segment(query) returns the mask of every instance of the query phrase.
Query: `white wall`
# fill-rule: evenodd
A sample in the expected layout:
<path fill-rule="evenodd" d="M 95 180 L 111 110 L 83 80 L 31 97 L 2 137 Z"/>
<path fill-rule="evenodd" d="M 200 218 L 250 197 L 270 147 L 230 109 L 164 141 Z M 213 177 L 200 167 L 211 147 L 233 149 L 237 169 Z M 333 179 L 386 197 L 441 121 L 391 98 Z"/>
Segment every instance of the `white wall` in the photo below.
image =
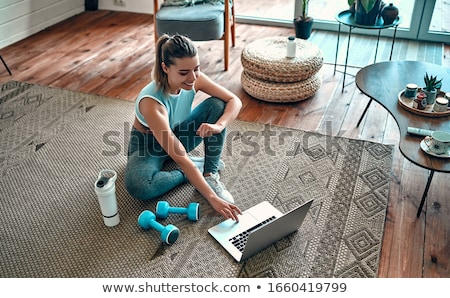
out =
<path fill-rule="evenodd" d="M 46 28 L 84 11 L 84 0 L 0 0 L 0 49 L 25 38 Z"/>
<path fill-rule="evenodd" d="M 153 0 L 122 0 L 124 4 L 125 5 L 119 5 L 115 4 L 115 0 L 99 0 L 99 9 L 104 10 L 124 11 L 141 13 L 145 13 L 152 14 L 153 12 Z"/>
<path fill-rule="evenodd" d="M 21 40 L 47 28 L 48 27 L 82 12 L 85 10 L 85 0 L 0 0 L 0 49 Z M 123 11 L 153 14 L 153 0 L 123 0 L 124 5 L 117 5 L 115 0 L 98 0 L 98 9 L 105 10 Z"/>

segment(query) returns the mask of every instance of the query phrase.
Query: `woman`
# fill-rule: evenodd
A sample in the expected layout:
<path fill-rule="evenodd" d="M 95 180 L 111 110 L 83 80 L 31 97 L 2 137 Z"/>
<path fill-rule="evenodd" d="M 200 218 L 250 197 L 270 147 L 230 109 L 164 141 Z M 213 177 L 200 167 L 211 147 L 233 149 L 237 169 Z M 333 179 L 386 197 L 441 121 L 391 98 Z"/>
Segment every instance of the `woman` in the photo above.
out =
<path fill-rule="evenodd" d="M 226 135 L 226 127 L 237 117 L 242 105 L 240 99 L 230 91 L 214 82 L 200 70 L 200 64 L 197 50 L 191 40 L 184 36 L 178 35 L 171 36 L 163 35 L 157 40 L 155 63 L 152 82 L 143 88 L 136 101 L 135 108 L 136 115 L 131 133 L 128 151 L 128 160 L 125 172 L 125 185 L 128 191 L 133 197 L 143 200 L 154 199 L 179 185 L 188 181 L 204 196 L 215 210 L 226 218 L 238 220 L 237 215 L 242 212 L 234 204 L 234 200 L 221 181 L 218 171 L 224 166 L 220 159 Z M 205 157 L 200 159 L 188 156 L 189 152 L 199 145 L 203 140 L 205 147 Z M 211 97 L 202 102 L 193 110 L 192 105 L 196 91 L 202 91 Z M 180 169 L 169 171 L 162 171 L 163 163 L 169 159 L 175 160 Z"/>

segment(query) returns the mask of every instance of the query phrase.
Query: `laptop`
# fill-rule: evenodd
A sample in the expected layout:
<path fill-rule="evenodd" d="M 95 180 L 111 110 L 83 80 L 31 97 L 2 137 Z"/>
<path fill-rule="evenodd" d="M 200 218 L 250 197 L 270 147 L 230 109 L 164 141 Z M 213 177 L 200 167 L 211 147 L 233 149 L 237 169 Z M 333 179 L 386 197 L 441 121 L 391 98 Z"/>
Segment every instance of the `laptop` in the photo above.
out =
<path fill-rule="evenodd" d="M 242 215 L 238 215 L 240 221 L 236 222 L 230 218 L 208 229 L 209 234 L 217 240 L 223 247 L 236 261 L 241 262 L 256 254 L 284 237 L 298 230 L 302 224 L 312 204 L 313 200 L 309 201 L 284 214 L 268 202 L 264 201 L 242 212 Z"/>

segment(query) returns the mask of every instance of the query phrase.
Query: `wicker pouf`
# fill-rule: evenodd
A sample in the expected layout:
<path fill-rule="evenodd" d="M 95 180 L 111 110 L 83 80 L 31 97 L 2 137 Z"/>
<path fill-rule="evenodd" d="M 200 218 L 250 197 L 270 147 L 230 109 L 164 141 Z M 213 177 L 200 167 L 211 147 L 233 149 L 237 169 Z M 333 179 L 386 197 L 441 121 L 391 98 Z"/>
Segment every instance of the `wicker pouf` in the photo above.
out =
<path fill-rule="evenodd" d="M 321 85 L 321 76 L 317 73 L 306 79 L 301 81 L 295 82 L 283 83 L 257 79 L 251 76 L 245 71 L 243 71 L 241 77 L 241 83 L 244 90 L 250 95 L 258 99 L 270 102 L 295 102 L 304 100 L 314 95 Z"/>
<path fill-rule="evenodd" d="M 296 39 L 296 58 L 290 58 L 286 57 L 287 38 L 283 37 L 269 37 L 256 40 L 245 47 L 241 55 L 241 60 L 244 70 L 241 77 L 242 86 L 247 93 L 258 99 L 274 102 L 291 102 L 300 101 L 310 97 L 320 88 L 321 83 L 321 79 L 317 74 L 323 64 L 323 58 L 322 53 L 318 46 L 306 40 L 300 39 Z"/>

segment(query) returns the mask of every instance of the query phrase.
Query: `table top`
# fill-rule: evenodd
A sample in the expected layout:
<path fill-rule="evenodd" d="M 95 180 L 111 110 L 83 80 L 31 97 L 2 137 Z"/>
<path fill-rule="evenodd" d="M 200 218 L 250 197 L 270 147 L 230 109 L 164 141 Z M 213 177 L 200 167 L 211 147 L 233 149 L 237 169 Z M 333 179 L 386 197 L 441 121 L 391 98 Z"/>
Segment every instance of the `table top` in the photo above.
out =
<path fill-rule="evenodd" d="M 279 64 L 279 63 L 286 64 L 292 64 L 294 65 L 303 64 L 313 59 L 319 58 L 323 60 L 321 49 L 315 44 L 307 40 L 295 38 L 296 48 L 296 54 L 295 58 L 290 58 L 286 57 L 286 52 L 288 37 L 276 36 L 271 37 L 265 37 L 257 39 L 245 46 L 242 53 L 244 55 L 249 59 L 257 60 Z"/>
<path fill-rule="evenodd" d="M 401 90 L 405 89 L 406 84 L 413 83 L 423 87 L 423 78 L 426 72 L 439 78 L 443 78 L 441 91 L 450 92 L 450 68 L 446 68 L 439 65 L 422 62 L 412 61 L 389 61 L 373 64 L 362 68 L 356 75 L 355 81 L 357 86 L 360 91 L 380 104 L 388 110 L 397 123 L 400 133 L 399 148 L 403 156 L 415 164 L 424 168 L 441 172 L 450 172 L 450 158 L 434 157 L 424 152 L 420 147 L 420 143 L 424 137 L 413 135 L 407 133 L 407 127 L 413 127 L 431 130 L 442 130 L 450 132 L 450 117 L 445 117 L 433 118 L 413 113 L 407 110 L 398 103 L 398 95 Z"/>
<path fill-rule="evenodd" d="M 352 14 L 350 10 L 346 10 L 339 12 L 335 17 L 337 21 L 348 26 L 352 27 L 368 29 L 383 29 L 398 26 L 401 22 L 401 16 L 398 16 L 394 22 L 390 24 L 384 24 L 382 18 L 378 18 L 376 24 L 374 25 L 362 25 L 355 22 L 354 14 Z"/>

